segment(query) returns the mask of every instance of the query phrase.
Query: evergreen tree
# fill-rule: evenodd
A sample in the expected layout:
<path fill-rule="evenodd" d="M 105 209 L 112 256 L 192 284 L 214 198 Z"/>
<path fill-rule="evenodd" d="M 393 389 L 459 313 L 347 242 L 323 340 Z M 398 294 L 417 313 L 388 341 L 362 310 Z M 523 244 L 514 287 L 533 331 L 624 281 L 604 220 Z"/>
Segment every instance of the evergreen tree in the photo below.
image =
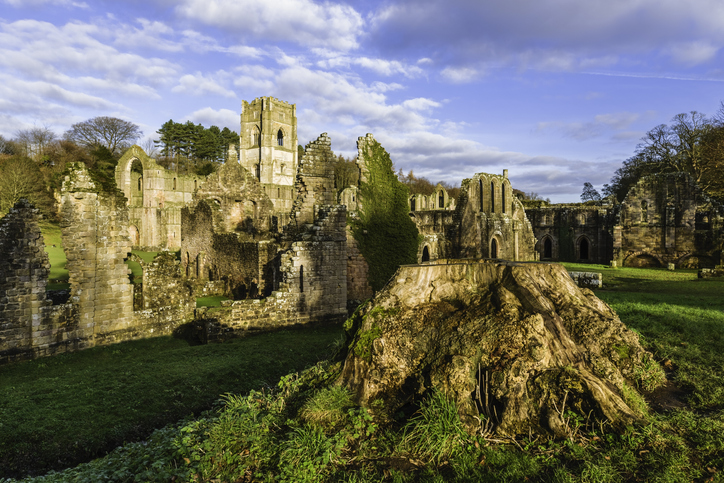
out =
<path fill-rule="evenodd" d="M 400 182 L 395 174 L 390 156 L 376 140 L 366 145 L 364 156 L 366 168 L 366 181 L 360 184 L 360 199 L 362 206 L 359 212 L 359 218 L 354 221 L 352 227 L 353 234 L 369 266 L 369 283 L 375 291 L 382 289 L 400 265 L 417 263 L 418 239 L 419 235 L 416 226 L 409 217 L 408 196 L 409 192 L 407 186 Z"/>

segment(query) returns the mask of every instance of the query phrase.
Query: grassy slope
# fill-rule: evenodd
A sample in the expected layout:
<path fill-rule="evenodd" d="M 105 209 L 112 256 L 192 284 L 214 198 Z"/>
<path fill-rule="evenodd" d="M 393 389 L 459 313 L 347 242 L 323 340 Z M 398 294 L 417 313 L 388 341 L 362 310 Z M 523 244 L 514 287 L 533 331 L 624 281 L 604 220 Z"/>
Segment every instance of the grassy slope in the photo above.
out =
<path fill-rule="evenodd" d="M 68 466 L 101 454 L 119 444 L 146 436 L 155 428 L 208 408 L 225 392 L 242 393 L 274 384 L 282 375 L 299 370 L 329 355 L 328 347 L 341 333 L 341 328 L 322 328 L 294 331 L 280 331 L 237 340 L 229 343 L 190 347 L 185 341 L 164 337 L 130 342 L 0 367 L 0 475 L 10 476 L 31 471 L 35 473 Z"/>

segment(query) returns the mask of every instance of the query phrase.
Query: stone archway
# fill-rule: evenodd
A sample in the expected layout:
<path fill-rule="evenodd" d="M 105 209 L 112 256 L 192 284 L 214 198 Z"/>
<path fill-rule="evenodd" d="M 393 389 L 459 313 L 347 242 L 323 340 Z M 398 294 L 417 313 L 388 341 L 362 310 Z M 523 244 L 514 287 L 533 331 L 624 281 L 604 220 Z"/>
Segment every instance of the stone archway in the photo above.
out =
<path fill-rule="evenodd" d="M 421 261 L 424 263 L 424 262 L 428 262 L 430 259 L 430 254 L 428 246 L 425 246 L 422 253 Z"/>

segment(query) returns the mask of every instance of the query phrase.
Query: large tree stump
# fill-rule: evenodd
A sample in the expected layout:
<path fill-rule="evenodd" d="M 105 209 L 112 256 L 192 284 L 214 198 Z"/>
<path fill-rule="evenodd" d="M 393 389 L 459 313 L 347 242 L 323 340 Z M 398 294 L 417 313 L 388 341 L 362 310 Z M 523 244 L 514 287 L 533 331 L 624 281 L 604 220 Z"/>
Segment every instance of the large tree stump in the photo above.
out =
<path fill-rule="evenodd" d="M 620 426 L 639 420 L 643 416 L 624 402 L 624 384 L 632 382 L 649 354 L 640 345 L 636 334 L 625 327 L 613 310 L 589 290 L 577 288 L 562 265 L 543 263 L 522 263 L 482 260 L 478 261 L 452 261 L 446 264 L 401 267 L 396 276 L 370 303 L 359 310 L 346 324 L 350 341 L 340 382 L 353 391 L 359 403 L 367 407 L 380 408 L 391 414 L 434 387 L 457 400 L 459 415 L 471 431 L 493 427 L 496 434 L 503 436 L 532 433 L 563 436 L 567 430 L 563 415 L 569 409 L 585 418 L 593 418 Z"/>

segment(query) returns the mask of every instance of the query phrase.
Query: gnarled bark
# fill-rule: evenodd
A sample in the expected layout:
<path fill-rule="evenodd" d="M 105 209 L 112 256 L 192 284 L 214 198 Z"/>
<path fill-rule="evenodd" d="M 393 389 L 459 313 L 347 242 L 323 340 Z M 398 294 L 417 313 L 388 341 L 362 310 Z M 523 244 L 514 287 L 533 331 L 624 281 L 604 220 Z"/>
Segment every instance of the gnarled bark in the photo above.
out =
<path fill-rule="evenodd" d="M 480 260 L 445 264 L 401 267 L 393 281 L 346 324 L 352 338 L 340 381 L 354 392 L 360 405 L 379 407 L 374 401 L 381 400 L 387 412 L 394 412 L 431 388 L 437 388 L 457 400 L 459 414 L 472 432 L 479 429 L 481 420 L 490 419 L 498 435 L 508 436 L 519 434 L 565 434 L 564 409 L 570 409 L 583 416 L 609 421 L 615 425 L 628 424 L 643 417 L 623 401 L 625 379 L 632 380 L 637 367 L 650 355 L 640 345 L 636 334 L 625 327 L 614 312 L 588 289 L 578 289 L 561 265 L 542 263 L 521 263 Z"/>

